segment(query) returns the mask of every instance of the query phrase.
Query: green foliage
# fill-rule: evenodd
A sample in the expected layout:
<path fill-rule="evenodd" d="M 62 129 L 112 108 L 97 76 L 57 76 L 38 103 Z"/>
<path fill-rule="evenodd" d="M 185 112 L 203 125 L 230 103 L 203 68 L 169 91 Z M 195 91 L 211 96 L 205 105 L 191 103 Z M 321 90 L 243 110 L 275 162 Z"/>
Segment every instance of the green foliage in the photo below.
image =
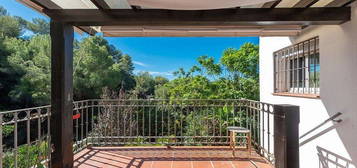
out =
<path fill-rule="evenodd" d="M 48 104 L 50 103 L 50 90 L 51 68 L 50 70 L 51 42 L 49 34 L 49 23 L 43 19 L 36 18 L 29 22 L 19 17 L 9 15 L 5 9 L 1 7 L 0 10 L 0 93 L 1 91 L 0 100 L 5 105 L 0 107 L 4 109 L 17 108 Z M 133 71 L 134 69 L 130 55 L 124 55 L 106 40 L 102 36 L 86 37 L 79 41 L 74 41 L 74 98 L 78 100 L 80 99 L 99 98 L 103 88 L 107 88 L 113 91 L 120 91 L 118 90 L 128 91 L 135 87 L 135 83 Z M 31 31 L 35 34 L 28 37 L 23 37 L 22 33 L 27 30 Z"/>
<path fill-rule="evenodd" d="M 18 161 L 17 163 L 19 168 L 25 168 L 32 167 L 43 168 L 46 166 L 40 162 L 46 159 L 45 157 L 47 152 L 48 147 L 47 142 L 42 142 L 38 144 L 28 145 L 23 145 L 18 147 L 17 157 Z M 8 168 L 15 167 L 14 163 L 15 159 L 14 151 L 10 151 L 12 152 L 6 152 L 4 157 L 3 160 L 3 166 Z"/>
<path fill-rule="evenodd" d="M 8 13 L 6 9 L 4 7 L 0 6 L 0 16 L 8 15 Z"/>
<path fill-rule="evenodd" d="M 2 15 L 4 16 L 0 16 L 0 37 L 2 38 L 6 36 L 9 37 L 17 37 L 21 35 L 23 31 L 20 23 L 19 20 L 14 17 L 6 15 Z"/>
<path fill-rule="evenodd" d="M 247 42 L 246 44 L 242 45 L 240 49 L 235 49 L 231 48 L 224 51 L 219 63 L 214 61 L 214 57 L 202 56 L 197 59 L 199 65 L 194 66 L 187 71 L 181 68 L 174 73 L 177 77 L 177 78 L 156 89 L 161 91 L 159 92 L 154 92 L 160 94 L 162 92 L 166 94 L 157 95 L 155 97 L 177 99 L 211 99 L 244 98 L 258 100 L 259 98 L 259 71 L 258 67 L 259 63 L 259 59 L 258 46 Z"/>
<path fill-rule="evenodd" d="M 156 82 L 153 76 L 151 75 L 147 72 L 141 72 L 135 76 L 135 79 L 136 85 L 133 91 L 131 92 L 138 98 L 148 98 L 148 96 L 154 95 L 155 88 L 155 84 Z"/>
<path fill-rule="evenodd" d="M 233 49 L 232 48 L 225 50 L 223 55 L 221 58 L 221 62 L 224 67 L 230 72 L 235 74 L 238 73 L 242 75 L 247 78 L 251 78 L 258 79 L 259 75 L 258 64 L 259 66 L 259 48 L 258 46 L 251 43 L 244 43 L 239 50 Z"/>
<path fill-rule="evenodd" d="M 110 90 L 119 91 L 121 87 L 126 88 L 124 89 L 129 90 L 134 87 L 135 83 L 132 72 L 133 66 L 131 59 L 128 55 L 123 55 L 117 50 L 108 44 L 108 43 L 104 38 L 97 36 L 93 36 L 84 39 L 78 43 L 78 48 L 74 51 L 75 55 L 74 60 L 74 90 L 75 98 L 79 100 L 81 99 L 98 98 L 101 94 L 103 88 L 105 87 Z"/>
<path fill-rule="evenodd" d="M 3 136 L 6 137 L 12 134 L 14 130 L 14 126 L 12 125 L 4 125 L 2 129 L 4 130 L 2 130 L 3 132 Z"/>
<path fill-rule="evenodd" d="M 28 29 L 34 33 L 37 34 L 49 34 L 50 26 L 50 24 L 46 20 L 39 18 L 35 18 L 31 21 L 33 22 L 27 22 L 26 25 L 27 29 Z"/>
<path fill-rule="evenodd" d="M 15 100 L 27 100 L 32 99 L 35 105 L 39 105 L 48 104 L 50 99 L 49 92 L 50 94 L 50 37 L 47 35 L 38 35 L 33 37 L 29 40 L 17 39 L 15 38 L 9 39 L 5 42 L 7 49 L 12 53 L 8 58 L 9 63 L 18 73 L 22 74 L 19 84 L 15 86 L 15 89 L 11 91 L 9 95 Z"/>

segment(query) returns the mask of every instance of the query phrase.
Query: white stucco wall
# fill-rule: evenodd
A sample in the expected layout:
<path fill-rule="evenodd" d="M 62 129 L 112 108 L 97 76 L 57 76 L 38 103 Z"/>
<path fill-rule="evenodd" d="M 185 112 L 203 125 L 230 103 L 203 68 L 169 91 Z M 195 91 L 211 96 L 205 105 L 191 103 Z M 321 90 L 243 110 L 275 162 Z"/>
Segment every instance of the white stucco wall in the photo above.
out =
<path fill-rule="evenodd" d="M 291 104 L 300 106 L 300 136 L 318 125 L 331 116 L 338 112 L 344 113 L 340 118 L 344 120 L 340 123 L 336 124 L 330 122 L 319 129 L 313 132 L 300 140 L 300 168 L 330 168 L 319 165 L 319 161 L 327 158 L 322 156 L 319 160 L 317 147 L 332 153 L 327 157 L 332 160 L 338 159 L 339 168 L 342 167 L 355 168 L 357 160 L 357 1 L 352 6 L 352 21 L 336 26 L 319 26 L 309 27 L 302 32 L 298 37 L 260 37 L 260 100 L 264 102 L 279 104 Z M 319 36 L 320 40 L 320 63 L 321 67 L 320 72 L 320 99 L 312 99 L 291 97 L 275 96 L 272 95 L 274 86 L 273 75 L 273 52 L 287 46 L 297 42 L 303 41 L 314 36 Z M 355 165 L 343 166 L 347 164 L 345 160 L 350 160 Z M 338 167 L 336 163 L 329 162 L 330 167 Z"/>

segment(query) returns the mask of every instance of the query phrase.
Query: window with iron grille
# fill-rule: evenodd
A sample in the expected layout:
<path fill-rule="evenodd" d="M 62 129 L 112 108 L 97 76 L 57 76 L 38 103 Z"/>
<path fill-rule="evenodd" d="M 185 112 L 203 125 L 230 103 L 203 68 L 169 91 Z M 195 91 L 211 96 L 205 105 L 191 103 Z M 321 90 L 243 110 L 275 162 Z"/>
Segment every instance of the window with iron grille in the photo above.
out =
<path fill-rule="evenodd" d="M 274 85 L 275 89 L 274 90 L 275 93 L 283 93 L 304 94 L 319 95 L 320 90 L 319 87 L 320 74 L 319 43 L 319 37 L 315 37 L 305 41 L 295 44 L 274 52 L 274 79 L 275 77 Z"/>

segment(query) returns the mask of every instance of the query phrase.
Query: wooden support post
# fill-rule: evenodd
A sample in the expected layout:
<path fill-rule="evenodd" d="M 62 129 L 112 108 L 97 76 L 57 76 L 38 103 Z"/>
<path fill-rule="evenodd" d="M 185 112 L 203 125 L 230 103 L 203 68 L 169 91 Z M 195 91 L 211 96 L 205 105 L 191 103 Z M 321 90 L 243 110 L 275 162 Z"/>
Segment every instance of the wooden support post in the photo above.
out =
<path fill-rule="evenodd" d="M 51 118 L 51 141 L 52 145 L 51 164 L 52 168 L 73 168 L 73 122 L 72 118 L 73 112 L 73 41 L 74 37 L 73 26 L 61 22 L 51 21 L 50 29 L 51 39 L 51 111 L 52 109 Z"/>
<path fill-rule="evenodd" d="M 278 168 L 299 168 L 299 129 L 300 115 L 298 106 L 288 105 L 274 105 L 274 145 L 275 167 Z"/>

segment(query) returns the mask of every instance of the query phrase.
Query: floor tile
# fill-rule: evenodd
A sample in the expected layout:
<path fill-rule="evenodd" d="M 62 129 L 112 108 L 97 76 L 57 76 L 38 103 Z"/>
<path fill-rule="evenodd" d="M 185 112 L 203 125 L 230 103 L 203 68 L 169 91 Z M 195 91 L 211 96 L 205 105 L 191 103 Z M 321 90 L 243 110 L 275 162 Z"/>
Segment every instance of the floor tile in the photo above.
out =
<path fill-rule="evenodd" d="M 191 161 L 173 161 L 172 168 L 192 168 L 192 164 Z"/>
<path fill-rule="evenodd" d="M 231 161 L 212 161 L 212 163 L 214 167 L 215 168 L 233 168 Z"/>
<path fill-rule="evenodd" d="M 213 168 L 212 165 L 211 161 L 192 161 L 193 168 Z"/>

